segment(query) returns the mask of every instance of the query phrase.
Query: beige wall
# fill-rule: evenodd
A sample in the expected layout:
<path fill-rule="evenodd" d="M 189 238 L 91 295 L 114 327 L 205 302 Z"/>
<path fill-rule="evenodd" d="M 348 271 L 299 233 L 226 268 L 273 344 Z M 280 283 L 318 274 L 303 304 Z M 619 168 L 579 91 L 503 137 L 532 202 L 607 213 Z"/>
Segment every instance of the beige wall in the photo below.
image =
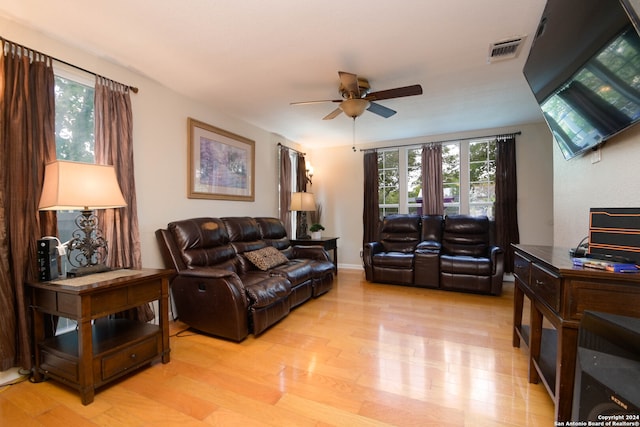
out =
<path fill-rule="evenodd" d="M 134 146 L 139 215 L 143 261 L 144 267 L 161 267 L 162 263 L 154 234 L 155 230 L 173 220 L 199 216 L 278 215 L 276 143 L 281 142 L 296 147 L 292 142 L 236 119 L 232 118 L 176 93 L 138 73 L 105 60 L 0 18 L 3 37 L 115 80 L 138 87 L 141 92 L 132 95 L 134 123 Z M 194 200 L 186 198 L 187 160 L 187 117 L 191 117 L 254 140 L 256 147 L 256 202 L 241 202 Z M 306 148 L 315 170 L 312 189 L 323 206 L 323 223 L 327 228 L 325 235 L 339 236 L 340 262 L 343 267 L 361 268 L 360 254 L 362 235 L 362 151 L 353 152 L 350 146 L 312 151 Z M 412 143 L 523 130 L 518 139 L 519 219 L 522 242 L 536 244 L 551 244 L 553 240 L 552 155 L 551 138 L 543 124 L 520 126 L 516 128 L 482 130 L 475 132 L 399 141 L 387 141 L 383 145 Z"/>
<path fill-rule="evenodd" d="M 554 242 L 555 246 L 571 247 L 576 246 L 581 239 L 588 235 L 589 223 L 589 209 L 593 207 L 640 207 L 640 173 L 637 162 L 640 162 L 640 126 L 635 126 L 607 141 L 600 150 L 601 161 L 592 164 L 593 152 L 566 162 L 558 148 L 554 146 Z"/>

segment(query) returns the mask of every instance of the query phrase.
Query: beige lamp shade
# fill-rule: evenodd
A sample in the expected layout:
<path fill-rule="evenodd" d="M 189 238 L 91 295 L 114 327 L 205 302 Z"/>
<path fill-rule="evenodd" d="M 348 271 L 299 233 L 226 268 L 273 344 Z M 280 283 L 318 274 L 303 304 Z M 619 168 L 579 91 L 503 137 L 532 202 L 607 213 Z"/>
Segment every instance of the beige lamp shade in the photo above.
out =
<path fill-rule="evenodd" d="M 118 183 L 114 167 L 110 166 L 57 160 L 46 165 L 43 188 L 39 205 L 39 210 L 89 210 L 124 207 L 126 203 Z"/>
<path fill-rule="evenodd" d="M 313 193 L 301 192 L 296 192 L 291 194 L 291 198 L 290 211 L 315 211 L 316 209 L 315 199 Z"/>

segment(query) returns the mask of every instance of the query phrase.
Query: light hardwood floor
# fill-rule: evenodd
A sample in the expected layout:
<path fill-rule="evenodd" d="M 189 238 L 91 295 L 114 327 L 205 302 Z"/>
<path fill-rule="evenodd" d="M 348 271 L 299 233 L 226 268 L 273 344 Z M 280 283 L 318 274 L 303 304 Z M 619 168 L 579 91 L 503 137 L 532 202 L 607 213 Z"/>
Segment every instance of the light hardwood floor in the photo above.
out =
<path fill-rule="evenodd" d="M 93 404 L 83 406 L 77 393 L 54 381 L 36 384 L 24 382 L 2 389 L 0 393 L 0 425 L 5 426 L 199 426 L 478 426 L 553 426 L 553 409 L 551 399 L 542 384 L 528 384 L 526 351 L 511 346 L 513 283 L 506 283 L 502 297 L 495 297 L 368 283 L 360 271 L 341 270 L 332 291 L 296 309 L 285 319 L 257 338 L 251 337 L 238 344 L 195 333 L 179 322 L 172 322 L 171 362 L 145 368 L 115 384 L 98 390 Z"/>

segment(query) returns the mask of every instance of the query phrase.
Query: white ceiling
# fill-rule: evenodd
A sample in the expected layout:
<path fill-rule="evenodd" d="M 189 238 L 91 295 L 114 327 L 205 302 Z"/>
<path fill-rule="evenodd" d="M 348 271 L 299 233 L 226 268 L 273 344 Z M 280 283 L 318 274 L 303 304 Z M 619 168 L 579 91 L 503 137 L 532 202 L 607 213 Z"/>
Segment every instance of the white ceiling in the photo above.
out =
<path fill-rule="evenodd" d="M 340 98 L 338 71 L 348 71 L 368 79 L 373 91 L 417 84 L 422 84 L 424 95 L 379 102 L 399 113 L 386 120 L 367 111 L 355 121 L 358 144 L 538 122 L 542 117 L 522 74 L 523 65 L 546 0 L 321 0 L 312 1 L 290 0 L 104 0 L 100 2 L 83 0 L 0 0 L 0 15 L 147 76 L 176 91 L 287 139 L 309 146 L 352 145 L 352 120 L 343 114 L 332 120 L 321 120 L 337 106 L 332 103 L 292 106 L 289 102 Z M 521 54 L 516 59 L 488 63 L 489 44 L 524 34 L 528 36 Z"/>

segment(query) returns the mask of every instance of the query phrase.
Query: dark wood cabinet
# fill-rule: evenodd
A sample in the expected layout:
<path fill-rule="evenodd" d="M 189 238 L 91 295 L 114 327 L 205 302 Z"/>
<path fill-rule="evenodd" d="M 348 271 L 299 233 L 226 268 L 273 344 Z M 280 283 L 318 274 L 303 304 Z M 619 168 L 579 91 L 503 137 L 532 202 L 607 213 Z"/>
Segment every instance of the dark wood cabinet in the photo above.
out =
<path fill-rule="evenodd" d="M 30 292 L 34 329 L 35 381 L 40 381 L 47 376 L 67 384 L 79 390 L 83 404 L 90 404 L 94 399 L 95 389 L 144 365 L 157 361 L 168 363 L 170 359 L 168 327 L 168 280 L 173 271 L 145 269 L 141 270 L 119 270 L 70 279 L 25 284 Z M 158 324 L 111 318 L 109 315 L 131 309 L 153 301 L 158 301 Z M 48 314 L 77 320 L 77 329 L 52 337 L 45 337 L 44 317 Z"/>
<path fill-rule="evenodd" d="M 542 381 L 555 403 L 556 422 L 565 422 L 571 420 L 574 381 L 576 364 L 577 340 L 579 324 L 585 310 L 604 312 L 628 316 L 640 317 L 640 273 L 619 273 L 574 267 L 567 248 L 525 245 L 513 245 L 515 250 L 514 265 L 514 318 L 513 347 L 519 347 L 521 340 L 529 345 L 529 382 L 534 383 Z M 524 327 L 522 319 L 525 295 L 531 302 L 530 325 Z M 554 328 L 542 328 L 545 318 Z"/>

